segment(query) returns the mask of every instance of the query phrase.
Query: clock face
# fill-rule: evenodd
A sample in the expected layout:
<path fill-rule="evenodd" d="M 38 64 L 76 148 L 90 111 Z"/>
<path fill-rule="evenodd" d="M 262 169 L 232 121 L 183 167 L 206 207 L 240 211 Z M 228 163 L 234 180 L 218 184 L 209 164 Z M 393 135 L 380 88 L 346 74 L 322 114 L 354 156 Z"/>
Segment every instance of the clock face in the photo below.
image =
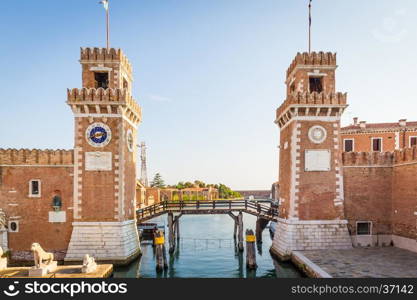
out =
<path fill-rule="evenodd" d="M 325 128 L 322 127 L 317 125 L 310 128 L 308 134 L 310 141 L 312 141 L 314 143 L 319 144 L 323 142 L 326 138 L 327 134 Z"/>
<path fill-rule="evenodd" d="M 126 140 L 128 149 L 130 152 L 134 152 L 133 151 L 134 140 L 132 131 L 129 129 L 126 134 Z"/>
<path fill-rule="evenodd" d="M 111 138 L 111 131 L 109 127 L 105 124 L 101 123 L 93 123 L 87 128 L 86 133 L 86 139 L 89 144 L 94 147 L 103 147 L 107 145 L 110 142 Z"/>

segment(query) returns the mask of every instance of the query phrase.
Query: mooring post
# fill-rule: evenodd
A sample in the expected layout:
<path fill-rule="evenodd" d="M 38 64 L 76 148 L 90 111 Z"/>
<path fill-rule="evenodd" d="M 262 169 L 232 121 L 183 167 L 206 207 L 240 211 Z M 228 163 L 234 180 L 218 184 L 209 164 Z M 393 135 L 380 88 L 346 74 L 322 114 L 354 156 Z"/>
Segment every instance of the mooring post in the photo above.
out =
<path fill-rule="evenodd" d="M 259 217 L 258 218 L 256 222 L 256 239 L 257 243 L 262 243 L 262 235 L 263 231 L 266 227 L 270 220 Z"/>
<path fill-rule="evenodd" d="M 165 250 L 165 245 L 164 236 L 162 232 L 158 230 L 155 233 L 154 242 L 156 249 L 155 248 L 156 254 L 156 269 L 159 273 L 160 272 L 167 268 L 167 264 Z"/>
<path fill-rule="evenodd" d="M 238 226 L 238 220 L 237 222 L 236 218 L 234 218 L 234 232 L 233 236 L 236 241 Z"/>
<path fill-rule="evenodd" d="M 180 235 L 179 220 L 180 216 L 176 216 L 174 221 L 175 225 L 175 235 L 178 242 L 180 239 Z"/>
<path fill-rule="evenodd" d="M 174 234 L 175 236 L 173 225 L 174 227 L 173 217 L 173 213 L 168 213 L 168 227 L 169 249 L 169 253 L 173 253 L 175 249 L 175 239 Z"/>
<path fill-rule="evenodd" d="M 262 243 L 262 232 L 263 230 L 261 229 L 260 218 L 258 218 L 256 222 L 256 239 L 258 243 Z"/>
<path fill-rule="evenodd" d="M 239 212 L 238 219 L 238 226 L 239 230 L 238 237 L 238 247 L 241 252 L 244 250 L 243 241 L 243 216 L 242 212 Z"/>
<path fill-rule="evenodd" d="M 257 268 L 255 246 L 256 238 L 252 229 L 248 229 L 247 231 L 246 229 L 246 262 L 247 268 L 251 269 L 252 270 Z"/>

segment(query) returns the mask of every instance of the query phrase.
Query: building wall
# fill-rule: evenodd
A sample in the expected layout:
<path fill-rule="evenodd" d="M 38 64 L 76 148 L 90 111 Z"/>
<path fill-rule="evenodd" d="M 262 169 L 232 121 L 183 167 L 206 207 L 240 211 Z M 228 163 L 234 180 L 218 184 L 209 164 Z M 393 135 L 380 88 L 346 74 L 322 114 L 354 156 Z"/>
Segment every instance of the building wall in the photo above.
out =
<path fill-rule="evenodd" d="M 379 153 L 343 153 L 344 170 L 345 206 L 346 217 L 349 222 L 349 227 L 352 235 L 362 241 L 362 245 L 393 244 L 399 247 L 417 252 L 417 227 L 417 147 L 391 152 Z M 357 221 L 372 221 L 372 231 L 370 236 L 356 236 L 356 225 Z"/>
<path fill-rule="evenodd" d="M 347 139 L 354 139 L 354 147 L 353 152 L 368 152 L 372 151 L 371 144 L 372 138 L 382 138 L 382 152 L 392 151 L 404 148 L 410 147 L 410 136 L 417 136 L 417 131 L 404 131 L 396 130 L 398 131 L 382 132 L 358 132 L 356 133 L 342 132 L 342 140 Z"/>
<path fill-rule="evenodd" d="M 32 243 L 37 242 L 46 250 L 66 251 L 71 236 L 73 216 L 73 151 L 8 150 L 0 150 L 0 206 L 4 211 L 9 221 L 18 221 L 18 232 L 8 232 L 8 247 L 13 251 L 29 251 Z M 65 212 L 65 222 L 53 222 L 49 218 L 49 213 L 53 211 L 52 200 L 56 194 L 62 197 L 62 212 Z M 41 180 L 40 197 L 29 197 L 29 182 L 32 178 Z"/>

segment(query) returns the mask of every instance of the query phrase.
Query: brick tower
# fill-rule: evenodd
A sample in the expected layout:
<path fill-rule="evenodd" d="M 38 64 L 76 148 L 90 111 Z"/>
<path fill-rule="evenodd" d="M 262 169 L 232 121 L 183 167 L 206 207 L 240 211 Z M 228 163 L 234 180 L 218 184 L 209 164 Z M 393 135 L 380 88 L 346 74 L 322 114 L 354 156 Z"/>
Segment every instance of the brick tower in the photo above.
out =
<path fill-rule="evenodd" d="M 340 127 L 340 118 L 345 108 L 347 95 L 335 92 L 336 54 L 331 53 L 298 53 L 287 71 L 286 83 L 287 87 L 287 97 L 283 104 L 276 111 L 276 123 L 280 129 L 279 184 L 280 216 L 277 226 L 272 248 L 273 252 L 283 259 L 287 259 L 293 250 L 302 250 L 351 247 L 351 243 L 344 214 L 343 180 L 341 154 Z"/>
<path fill-rule="evenodd" d="M 141 120 L 141 108 L 131 96 L 132 78 L 132 69 L 130 63 L 120 49 L 82 48 L 80 62 L 82 66 L 82 89 L 69 89 L 67 103 L 71 108 L 75 116 L 74 183 L 73 202 L 74 215 L 73 230 L 65 261 L 80 261 L 87 252 L 101 261 L 111 261 L 119 263 L 126 263 L 136 257 L 140 252 L 140 247 L 135 219 L 136 151 L 137 126 Z"/>

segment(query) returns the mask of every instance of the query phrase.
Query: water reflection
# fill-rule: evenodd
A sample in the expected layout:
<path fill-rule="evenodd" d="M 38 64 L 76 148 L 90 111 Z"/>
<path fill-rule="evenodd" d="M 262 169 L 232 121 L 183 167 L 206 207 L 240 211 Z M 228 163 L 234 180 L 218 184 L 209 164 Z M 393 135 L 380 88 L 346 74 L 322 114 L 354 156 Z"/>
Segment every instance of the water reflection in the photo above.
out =
<path fill-rule="evenodd" d="M 263 243 L 257 243 L 257 262 L 258 268 L 254 270 L 246 270 L 246 252 L 238 252 L 237 244 L 233 237 L 233 221 L 228 215 L 202 215 L 194 216 L 184 215 L 179 219 L 181 236 L 177 242 L 175 253 L 167 254 L 168 264 L 168 269 L 160 273 L 156 272 L 155 253 L 151 243 L 147 242 L 141 244 L 143 256 L 128 266 L 115 268 L 114 277 L 123 278 L 131 277 L 136 278 L 237 278 L 272 277 L 300 277 L 299 272 L 289 263 L 276 262 L 270 255 L 269 250 L 272 242 L 269 234 L 269 230 L 265 229 L 263 235 Z M 254 229 L 256 222 L 256 218 L 249 215 L 244 215 L 244 227 Z M 166 217 L 162 216 L 149 221 L 151 222 L 164 223 Z"/>

